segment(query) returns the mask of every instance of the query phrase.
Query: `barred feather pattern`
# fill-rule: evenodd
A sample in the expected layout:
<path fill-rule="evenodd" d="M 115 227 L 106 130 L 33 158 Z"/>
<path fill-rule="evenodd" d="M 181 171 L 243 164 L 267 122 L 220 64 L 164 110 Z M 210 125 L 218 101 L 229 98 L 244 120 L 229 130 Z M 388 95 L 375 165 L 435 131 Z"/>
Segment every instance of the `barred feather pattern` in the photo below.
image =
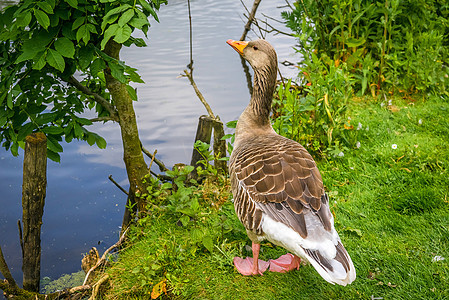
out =
<path fill-rule="evenodd" d="M 269 135 L 250 137 L 232 153 L 229 165 L 236 212 L 245 228 L 258 234 L 262 234 L 261 229 L 262 211 L 273 219 L 287 225 L 300 234 L 304 239 L 308 236 L 303 214 L 304 209 L 309 210 L 318 215 L 324 227 L 328 231 L 332 229 L 331 216 L 328 206 L 328 198 L 324 191 L 321 175 L 313 159 L 302 145 L 274 133 Z"/>

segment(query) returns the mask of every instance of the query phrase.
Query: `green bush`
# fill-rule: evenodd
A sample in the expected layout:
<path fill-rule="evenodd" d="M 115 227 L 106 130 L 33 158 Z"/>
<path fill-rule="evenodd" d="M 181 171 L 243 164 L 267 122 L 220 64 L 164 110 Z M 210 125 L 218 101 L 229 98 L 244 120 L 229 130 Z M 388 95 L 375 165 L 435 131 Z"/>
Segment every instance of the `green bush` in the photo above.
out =
<path fill-rule="evenodd" d="M 338 1 L 334 0 L 304 0 L 295 2 L 293 10 L 282 13 L 287 25 L 295 32 L 299 43 L 298 51 L 303 54 L 305 62 L 301 67 L 307 67 L 314 54 L 321 61 L 330 61 L 337 67 L 343 63 L 356 80 L 353 87 L 362 95 L 369 91 L 374 95 L 384 93 L 399 93 L 408 96 L 418 93 L 448 94 L 448 81 L 449 11 L 449 6 L 445 0 L 426 1 L 418 0 L 367 1 L 361 0 Z"/>

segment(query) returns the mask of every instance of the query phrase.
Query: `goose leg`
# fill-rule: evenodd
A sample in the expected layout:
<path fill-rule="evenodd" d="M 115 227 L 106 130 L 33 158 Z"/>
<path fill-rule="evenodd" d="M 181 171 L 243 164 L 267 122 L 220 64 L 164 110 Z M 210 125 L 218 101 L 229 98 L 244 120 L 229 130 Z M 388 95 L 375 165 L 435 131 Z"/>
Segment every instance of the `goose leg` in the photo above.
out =
<path fill-rule="evenodd" d="M 281 256 L 278 259 L 274 260 L 269 260 L 270 268 L 269 270 L 273 272 L 279 272 L 283 273 L 296 269 L 298 270 L 300 266 L 301 259 L 297 256 L 289 253 L 286 254 Z"/>
<path fill-rule="evenodd" d="M 234 257 L 233 261 L 235 266 L 239 273 L 246 276 L 251 275 L 261 275 L 265 272 L 269 265 L 269 262 L 264 261 L 258 259 L 259 256 L 260 244 L 252 243 L 253 258 L 247 257 L 245 259 L 238 257 Z"/>

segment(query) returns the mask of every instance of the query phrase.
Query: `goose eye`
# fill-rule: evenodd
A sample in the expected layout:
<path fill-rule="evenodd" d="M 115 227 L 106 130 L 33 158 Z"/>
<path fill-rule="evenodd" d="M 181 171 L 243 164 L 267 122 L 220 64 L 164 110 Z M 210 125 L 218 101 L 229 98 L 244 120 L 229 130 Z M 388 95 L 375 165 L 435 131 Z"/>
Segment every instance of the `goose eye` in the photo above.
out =
<path fill-rule="evenodd" d="M 259 49 L 255 46 L 253 46 L 254 51 L 255 50 L 257 50 Z"/>

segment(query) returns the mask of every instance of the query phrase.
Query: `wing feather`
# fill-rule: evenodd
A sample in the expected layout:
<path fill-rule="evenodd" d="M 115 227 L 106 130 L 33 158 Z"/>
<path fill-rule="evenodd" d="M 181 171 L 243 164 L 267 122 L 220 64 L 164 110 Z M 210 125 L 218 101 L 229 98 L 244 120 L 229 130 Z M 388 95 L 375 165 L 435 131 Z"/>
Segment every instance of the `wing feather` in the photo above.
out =
<path fill-rule="evenodd" d="M 277 135 L 269 136 L 255 136 L 247 139 L 245 145 L 234 150 L 230 162 L 230 172 L 237 214 L 246 228 L 260 234 L 261 230 L 262 211 L 273 219 L 284 223 L 296 231 L 303 237 L 307 237 L 307 231 L 304 216 L 305 211 L 317 214 L 326 231 L 332 231 L 331 217 L 327 204 L 327 196 L 324 190 L 321 176 L 315 163 L 311 156 L 300 144 Z"/>

